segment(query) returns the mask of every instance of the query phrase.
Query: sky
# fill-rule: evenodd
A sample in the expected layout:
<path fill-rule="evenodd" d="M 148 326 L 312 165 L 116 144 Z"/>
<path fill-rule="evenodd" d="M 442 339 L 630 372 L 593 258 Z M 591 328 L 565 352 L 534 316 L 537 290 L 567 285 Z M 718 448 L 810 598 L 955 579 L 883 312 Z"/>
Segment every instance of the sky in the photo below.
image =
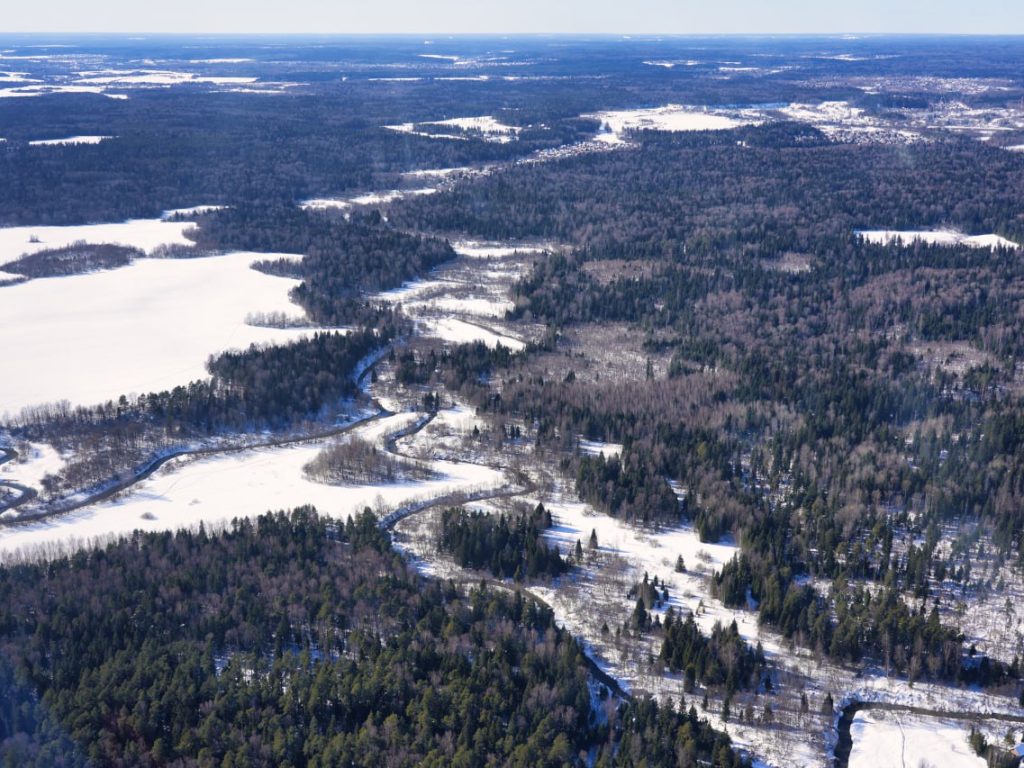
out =
<path fill-rule="evenodd" d="M 171 3 L 150 3 L 137 0 L 47 0 L 43 2 L 11 2 L 0 17 L 0 34 L 25 32 L 226 33 L 486 33 L 733 34 L 896 33 L 1024 34 L 1024 2 L 1017 0 L 441 0 L 176 0 Z"/>

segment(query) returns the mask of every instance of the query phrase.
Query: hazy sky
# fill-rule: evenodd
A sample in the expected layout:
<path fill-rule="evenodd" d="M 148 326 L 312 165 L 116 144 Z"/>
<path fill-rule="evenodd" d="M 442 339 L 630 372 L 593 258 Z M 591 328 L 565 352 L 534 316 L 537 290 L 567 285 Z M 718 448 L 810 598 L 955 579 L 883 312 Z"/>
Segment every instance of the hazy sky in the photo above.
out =
<path fill-rule="evenodd" d="M 0 20 L 0 32 L 77 32 L 402 33 L 648 33 L 671 34 L 740 33 L 975 33 L 1024 34 L 1024 2 L 1017 0 L 592 0 L 364 0 L 234 0 L 177 0 L 156 4 L 143 0 L 39 0 L 7 3 Z"/>

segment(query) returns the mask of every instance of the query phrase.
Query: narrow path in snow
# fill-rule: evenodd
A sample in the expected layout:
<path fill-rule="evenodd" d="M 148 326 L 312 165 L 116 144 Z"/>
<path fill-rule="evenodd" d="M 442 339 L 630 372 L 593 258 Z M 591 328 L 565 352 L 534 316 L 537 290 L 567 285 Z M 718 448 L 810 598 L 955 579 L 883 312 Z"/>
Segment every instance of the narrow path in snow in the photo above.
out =
<path fill-rule="evenodd" d="M 860 711 L 877 710 L 898 713 L 905 713 L 958 721 L 973 722 L 981 719 L 1020 724 L 1024 724 L 1024 715 L 984 712 L 946 711 L 891 703 L 853 701 L 843 709 L 838 726 L 839 735 L 835 750 L 835 768 L 847 768 L 853 744 L 851 729 L 855 715 Z M 897 718 L 897 722 L 901 730 L 905 744 L 905 735 L 901 721 Z"/>
<path fill-rule="evenodd" d="M 901 765 L 906 768 L 906 734 L 902 722 L 898 713 L 895 713 L 894 718 L 900 731 L 901 737 Z"/>

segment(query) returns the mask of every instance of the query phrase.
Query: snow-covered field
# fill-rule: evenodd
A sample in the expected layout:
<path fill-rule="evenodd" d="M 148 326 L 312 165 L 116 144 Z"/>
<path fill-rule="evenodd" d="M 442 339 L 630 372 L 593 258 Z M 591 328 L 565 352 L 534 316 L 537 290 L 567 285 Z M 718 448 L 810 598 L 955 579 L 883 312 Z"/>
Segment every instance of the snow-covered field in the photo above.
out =
<path fill-rule="evenodd" d="M 65 463 L 64 458 L 51 446 L 47 444 L 33 444 L 29 446 L 18 446 L 19 454 L 17 460 L 0 464 L 0 480 L 14 481 L 32 488 L 39 488 L 44 475 L 58 473 Z M 10 442 L 4 441 L 2 445 L 9 446 Z"/>
<path fill-rule="evenodd" d="M 98 144 L 102 141 L 115 138 L 111 136 L 84 136 L 73 136 L 61 139 L 41 140 L 30 141 L 29 144 L 33 146 L 51 146 L 74 145 L 91 145 Z"/>
<path fill-rule="evenodd" d="M 984 768 L 986 761 L 972 752 L 968 743 L 969 726 L 963 721 L 947 720 L 908 713 L 873 710 L 859 712 L 855 715 L 851 729 L 853 745 L 848 768 L 903 768 L 907 766 L 929 765 L 938 768 Z"/>
<path fill-rule="evenodd" d="M 443 138 L 466 139 L 470 137 L 464 134 L 449 134 L 418 130 L 417 127 L 434 126 L 456 127 L 466 131 L 471 131 L 485 141 L 504 143 L 514 140 L 520 131 L 521 127 L 504 125 L 491 116 L 473 116 L 418 123 L 406 123 L 384 126 L 398 132 L 434 138 Z M 474 77 L 456 77 L 436 78 L 440 80 L 454 81 L 475 80 L 488 80 L 487 76 L 478 76 Z"/>
<path fill-rule="evenodd" d="M 584 454 L 593 456 L 602 455 L 607 459 L 621 456 L 623 448 L 622 444 L 588 440 L 580 438 L 579 443 L 580 450 Z"/>
<path fill-rule="evenodd" d="M 611 131 L 599 134 L 598 139 L 610 143 L 622 142 L 622 133 L 628 129 L 641 130 L 688 131 L 725 130 L 748 124 L 753 124 L 761 121 L 752 117 L 742 115 L 739 111 L 729 115 L 695 106 L 667 105 L 659 108 L 601 112 L 583 116 L 599 120 Z"/>
<path fill-rule="evenodd" d="M 480 341 L 492 348 L 499 344 L 514 351 L 520 351 L 525 348 L 525 343 L 518 339 L 491 330 L 476 324 L 449 317 L 441 317 L 423 320 L 421 324 L 424 330 L 424 335 L 437 337 L 451 343 L 466 343 Z"/>
<path fill-rule="evenodd" d="M 932 244 L 943 245 L 964 245 L 981 248 L 990 248 L 1003 247 L 1015 249 L 1021 248 L 1018 244 L 1014 242 L 995 234 L 978 235 L 969 235 L 953 230 L 931 231 L 924 231 L 865 230 L 856 233 L 869 242 L 880 244 L 899 242 L 905 245 L 909 245 L 916 241 Z"/>
<path fill-rule="evenodd" d="M 438 192 L 437 188 L 430 187 L 426 188 L 399 190 L 392 190 L 368 193 L 350 198 L 315 198 L 305 200 L 299 203 L 300 207 L 306 210 L 345 209 L 358 205 L 377 205 L 391 203 L 408 197 L 432 194 Z"/>
<path fill-rule="evenodd" d="M 207 76 L 189 72 L 154 70 L 104 70 L 92 72 L 81 72 L 82 77 L 75 81 L 78 85 L 129 86 L 167 86 L 188 83 L 198 83 L 222 85 L 227 84 L 252 84 L 258 80 L 254 77 L 235 77 Z"/>
<path fill-rule="evenodd" d="M 246 326 L 245 317 L 252 312 L 281 312 L 296 319 L 305 316 L 288 298 L 288 292 L 298 281 L 267 275 L 250 269 L 251 263 L 266 254 L 236 253 L 206 258 L 141 260 L 118 270 L 33 281 L 0 288 L 0 355 L 5 361 L 6 373 L 0 377 L 0 413 L 15 413 L 25 406 L 65 399 L 77 404 L 90 404 L 127 394 L 157 391 L 206 376 L 204 365 L 210 354 L 255 343 L 280 343 L 300 337 L 304 331 Z M 189 224 L 162 224 L 172 229 Z"/>
<path fill-rule="evenodd" d="M 130 220 L 124 222 L 70 226 L 25 226 L 0 228 L 0 265 L 16 260 L 23 255 L 35 253 L 41 250 L 65 247 L 79 241 L 95 244 L 111 243 L 137 247 L 149 253 L 160 245 L 194 245 L 184 235 L 185 231 L 195 227 L 193 222 L 173 222 L 161 218 Z M 182 209 L 182 214 L 201 209 Z"/>
<path fill-rule="evenodd" d="M 460 240 L 451 243 L 453 249 L 459 254 L 468 258 L 487 259 L 497 259 L 509 257 L 518 254 L 539 254 L 551 249 L 549 245 L 537 244 L 491 243 L 468 240 Z"/>
<path fill-rule="evenodd" d="M 455 492 L 468 492 L 505 485 L 504 473 L 484 466 L 465 463 L 438 461 L 429 463 L 440 477 L 422 482 L 350 486 L 330 486 L 311 482 L 301 469 L 323 449 L 324 442 L 269 448 L 260 448 L 202 459 L 181 459 L 172 461 L 122 499 L 106 502 L 58 518 L 12 529 L 0 529 L 0 560 L 21 552 L 78 547 L 98 537 L 129 533 L 134 530 L 159 531 L 212 523 L 240 516 L 256 516 L 269 510 L 286 509 L 307 503 L 315 505 L 322 513 L 343 517 L 369 506 L 377 511 Z M 383 437 L 415 422 L 422 414 L 406 412 L 373 422 L 357 431 L 365 439 L 381 442 Z"/>

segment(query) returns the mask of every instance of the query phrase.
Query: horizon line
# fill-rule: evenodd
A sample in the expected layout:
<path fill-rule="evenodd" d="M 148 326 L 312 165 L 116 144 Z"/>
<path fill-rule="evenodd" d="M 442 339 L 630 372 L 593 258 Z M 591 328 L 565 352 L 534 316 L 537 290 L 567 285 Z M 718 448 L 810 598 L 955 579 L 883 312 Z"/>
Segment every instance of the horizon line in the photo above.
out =
<path fill-rule="evenodd" d="M 498 32 L 490 31 L 468 32 L 425 31 L 403 32 L 369 31 L 322 32 L 300 31 L 122 31 L 73 31 L 61 30 L 37 31 L 0 31 L 0 38 L 19 36 L 54 36 L 89 37 L 104 36 L 129 38 L 143 35 L 149 37 L 285 37 L 334 38 L 357 37 L 436 37 L 453 38 L 482 37 L 507 38 L 511 37 L 554 38 L 590 38 L 594 37 L 624 39 L 638 38 L 651 39 L 696 38 L 833 38 L 852 40 L 871 38 L 1023 38 L 1024 32 L 907 32 L 899 31 L 877 32 L 670 32 L 556 32 Z"/>

